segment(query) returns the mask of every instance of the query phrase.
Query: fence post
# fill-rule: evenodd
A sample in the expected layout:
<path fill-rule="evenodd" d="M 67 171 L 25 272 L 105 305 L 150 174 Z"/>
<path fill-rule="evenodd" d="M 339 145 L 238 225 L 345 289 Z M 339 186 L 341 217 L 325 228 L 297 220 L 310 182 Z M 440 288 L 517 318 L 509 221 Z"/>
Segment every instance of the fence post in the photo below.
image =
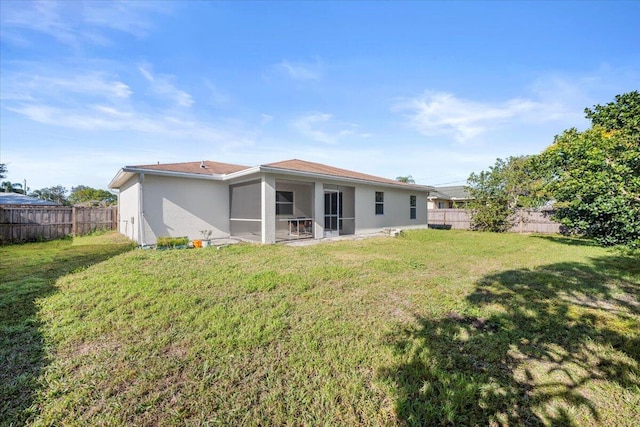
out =
<path fill-rule="evenodd" d="M 113 207 L 112 205 L 111 209 L 112 219 L 112 225 L 111 229 L 114 230 L 118 230 L 118 211 L 117 207 Z"/>
<path fill-rule="evenodd" d="M 521 211 L 519 217 L 519 232 L 520 234 L 523 233 L 523 223 L 524 211 Z"/>
<path fill-rule="evenodd" d="M 75 237 L 77 234 L 77 213 L 76 208 L 74 205 L 72 208 L 72 235 Z"/>

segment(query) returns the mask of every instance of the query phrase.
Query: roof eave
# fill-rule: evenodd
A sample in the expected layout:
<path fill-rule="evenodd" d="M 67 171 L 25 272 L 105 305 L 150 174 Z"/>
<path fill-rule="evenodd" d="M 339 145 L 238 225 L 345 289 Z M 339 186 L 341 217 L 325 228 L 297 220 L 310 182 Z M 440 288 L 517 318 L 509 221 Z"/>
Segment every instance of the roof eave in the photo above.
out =
<path fill-rule="evenodd" d="M 125 168 L 121 168 L 114 177 L 108 185 L 109 190 L 110 189 L 119 189 L 133 174 L 125 171 Z"/>
<path fill-rule="evenodd" d="M 161 176 L 178 177 L 185 178 L 222 181 L 226 175 L 216 174 L 198 174 L 194 173 L 170 171 L 153 169 L 149 169 L 133 167 L 126 167 L 121 169 L 110 183 L 108 188 L 115 189 L 120 187 L 134 175 L 137 174 L 145 174 Z"/>
<path fill-rule="evenodd" d="M 223 175 L 222 179 L 226 181 L 229 180 L 242 177 L 260 172 L 260 168 L 261 167 L 257 166 L 256 167 L 252 167 L 235 172 Z"/>

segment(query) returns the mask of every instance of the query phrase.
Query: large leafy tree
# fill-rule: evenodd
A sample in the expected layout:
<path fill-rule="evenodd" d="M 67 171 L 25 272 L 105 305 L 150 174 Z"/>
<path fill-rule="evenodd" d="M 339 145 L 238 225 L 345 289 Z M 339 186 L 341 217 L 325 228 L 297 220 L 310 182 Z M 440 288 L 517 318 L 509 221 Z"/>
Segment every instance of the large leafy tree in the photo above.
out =
<path fill-rule="evenodd" d="M 540 161 L 552 175 L 548 186 L 557 201 L 556 219 L 573 231 L 592 238 L 604 245 L 626 244 L 632 246 L 640 246 L 640 127 L 640 93 L 636 92 L 616 96 L 616 101 L 603 106 L 597 104 L 592 110 L 585 109 L 587 116 L 593 123 L 593 127 L 583 132 L 571 128 L 555 138 L 554 143 L 541 154 Z"/>
<path fill-rule="evenodd" d="M 471 174 L 467 181 L 469 193 L 472 199 L 468 206 L 472 212 L 472 228 L 476 230 L 501 232 L 509 230 L 517 219 L 517 212 L 518 208 L 536 207 L 542 205 L 546 200 L 544 192 L 544 181 L 538 171 L 536 156 L 522 156 L 503 159 L 497 159 L 495 164 L 486 171 Z"/>
<path fill-rule="evenodd" d="M 105 205 L 110 205 L 116 203 L 118 197 L 106 190 L 96 189 L 88 186 L 80 185 L 79 186 L 73 187 L 68 198 L 69 203 L 73 205 L 81 203 L 87 203 Z"/>
<path fill-rule="evenodd" d="M 33 191 L 30 195 L 44 200 L 60 203 L 64 205 L 68 205 L 66 194 L 69 191 L 61 185 L 51 186 L 53 187 L 44 188 Z"/>
<path fill-rule="evenodd" d="M 604 105 L 595 105 L 592 109 L 586 108 L 585 113 L 586 117 L 591 120 L 593 126 L 600 126 L 608 130 L 613 130 L 620 131 L 636 136 L 640 136 L 640 92 L 633 91 L 628 93 L 616 96 L 615 101 Z"/>

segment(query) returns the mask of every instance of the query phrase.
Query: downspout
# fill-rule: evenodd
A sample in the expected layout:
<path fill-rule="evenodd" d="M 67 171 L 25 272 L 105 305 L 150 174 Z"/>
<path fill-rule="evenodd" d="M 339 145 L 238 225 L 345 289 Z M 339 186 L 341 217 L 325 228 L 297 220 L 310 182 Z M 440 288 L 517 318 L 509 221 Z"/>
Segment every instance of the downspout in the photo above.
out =
<path fill-rule="evenodd" d="M 426 223 L 428 227 L 429 221 L 429 210 L 428 205 L 429 207 L 429 201 L 430 191 L 427 191 L 426 196 Z"/>
<path fill-rule="evenodd" d="M 144 230 L 144 226 L 143 222 L 144 218 L 143 189 L 144 173 L 140 173 L 138 178 L 139 184 L 139 202 L 138 225 L 139 228 L 138 233 L 140 241 L 140 246 L 145 246 Z"/>

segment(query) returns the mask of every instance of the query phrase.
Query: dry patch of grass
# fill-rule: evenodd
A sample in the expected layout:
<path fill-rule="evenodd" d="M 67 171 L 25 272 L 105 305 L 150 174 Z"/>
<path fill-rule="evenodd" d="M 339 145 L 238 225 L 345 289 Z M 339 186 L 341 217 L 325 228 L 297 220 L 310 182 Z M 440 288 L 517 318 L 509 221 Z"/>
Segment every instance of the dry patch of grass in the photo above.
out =
<path fill-rule="evenodd" d="M 640 423 L 640 309 L 640 266 L 635 258 L 588 245 L 579 240 L 422 229 L 397 238 L 370 239 L 302 247 L 236 245 L 219 250 L 133 251 L 55 276 L 49 290 L 32 298 L 31 310 L 41 342 L 26 401 L 11 399 L 0 414 L 3 421 L 10 415 L 32 425 L 211 425 L 434 425 L 635 425 Z M 12 286 L 23 286 L 30 279 L 27 274 Z"/>

